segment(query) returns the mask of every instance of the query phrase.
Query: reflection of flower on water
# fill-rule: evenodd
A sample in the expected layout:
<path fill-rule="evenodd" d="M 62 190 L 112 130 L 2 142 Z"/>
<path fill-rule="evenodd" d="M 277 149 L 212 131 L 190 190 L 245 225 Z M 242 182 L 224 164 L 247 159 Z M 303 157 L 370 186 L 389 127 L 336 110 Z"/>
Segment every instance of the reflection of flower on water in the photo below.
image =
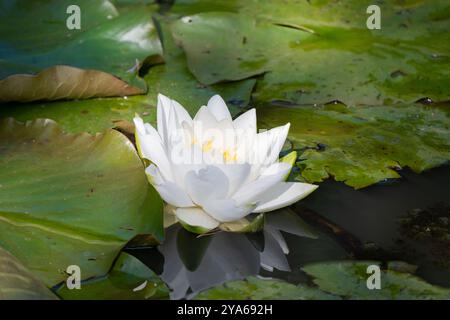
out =
<path fill-rule="evenodd" d="M 166 240 L 158 249 L 164 256 L 164 270 L 161 277 L 171 289 L 171 299 L 191 298 L 201 291 L 226 281 L 242 279 L 248 276 L 258 274 L 261 268 L 270 271 L 277 269 L 283 271 L 291 271 L 286 256 L 289 250 L 281 232 L 282 231 L 301 236 L 314 237 L 314 235 L 297 215 L 288 209 L 284 209 L 271 215 L 266 221 L 264 231 L 256 234 L 243 234 L 220 232 L 214 235 L 199 237 L 186 231 L 177 224 L 166 230 Z"/>

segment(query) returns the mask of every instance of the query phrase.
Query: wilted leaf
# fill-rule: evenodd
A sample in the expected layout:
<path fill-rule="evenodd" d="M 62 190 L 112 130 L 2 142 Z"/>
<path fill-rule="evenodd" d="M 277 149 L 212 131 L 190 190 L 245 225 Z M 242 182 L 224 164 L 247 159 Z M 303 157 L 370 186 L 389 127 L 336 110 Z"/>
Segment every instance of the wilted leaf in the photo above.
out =
<path fill-rule="evenodd" d="M 12 75 L 0 81 L 0 102 L 19 101 L 23 102 L 43 100 L 79 99 L 97 97 L 105 97 L 121 95 L 134 95 L 144 92 L 140 89 L 129 85 L 123 81 L 105 72 L 93 70 L 86 70 L 65 66 L 55 66 L 46 69 L 35 75 L 24 74 L 18 75 Z"/>
<path fill-rule="evenodd" d="M 80 265 L 83 279 L 106 274 L 121 248 L 137 234 L 152 234 L 161 241 L 163 235 L 162 222 L 162 202 L 154 189 L 148 185 L 142 163 L 130 141 L 119 132 L 112 130 L 93 136 L 85 133 L 74 135 L 65 134 L 57 124 L 49 120 L 38 120 L 24 124 L 7 118 L 0 123 L 0 245 L 12 253 L 49 287 L 67 278 L 65 271 L 69 265 Z"/>

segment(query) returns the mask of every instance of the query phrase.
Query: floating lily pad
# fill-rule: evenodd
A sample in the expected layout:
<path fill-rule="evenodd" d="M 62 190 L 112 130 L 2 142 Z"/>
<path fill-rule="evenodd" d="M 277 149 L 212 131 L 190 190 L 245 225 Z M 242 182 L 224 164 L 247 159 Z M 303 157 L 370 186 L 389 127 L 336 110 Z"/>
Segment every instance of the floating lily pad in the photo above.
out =
<path fill-rule="evenodd" d="M 5 105 L 0 110 L 0 118 L 12 117 L 20 121 L 32 120 L 38 118 L 43 118 L 55 120 L 66 132 L 75 133 L 88 132 L 93 134 L 116 127 L 117 121 L 122 120 L 132 121 L 132 119 L 136 113 L 140 114 L 146 122 L 152 122 L 156 121 L 156 108 L 145 95 L 134 96 L 118 98 L 103 98 L 84 100 L 64 101 L 29 103 L 13 103 Z"/>
<path fill-rule="evenodd" d="M 379 263 L 371 261 L 346 261 L 342 262 L 333 262 L 308 265 L 302 269 L 314 278 L 314 282 L 321 290 L 350 299 L 396 299 L 400 300 L 421 299 L 450 299 L 450 289 L 443 288 L 432 285 L 417 277 L 408 273 L 403 273 L 392 270 L 384 270 L 380 273 L 381 285 L 380 289 L 369 290 L 367 286 L 367 279 L 373 272 L 367 273 L 367 267 L 370 265 L 379 265 Z"/>
<path fill-rule="evenodd" d="M 64 285 L 57 290 L 57 294 L 63 299 L 78 300 L 142 300 L 167 298 L 169 293 L 165 285 L 155 273 L 144 264 L 134 257 L 126 253 L 121 253 L 110 273 L 104 277 L 96 279 L 91 279 L 81 283 L 81 289 L 69 289 Z"/>
<path fill-rule="evenodd" d="M 197 299 L 253 299 L 257 300 L 266 299 L 307 300 L 356 299 L 395 299 L 402 300 L 425 299 L 450 299 L 450 289 L 443 288 L 432 285 L 409 273 L 404 273 L 392 270 L 380 270 L 381 288 L 369 290 L 367 286 L 367 280 L 374 272 L 366 272 L 369 265 L 379 266 L 379 262 L 363 261 L 345 261 L 341 262 L 327 262 L 308 265 L 302 269 L 313 278 L 313 282 L 317 287 L 310 286 L 303 284 L 296 285 L 275 279 L 264 279 L 252 277 L 242 280 L 228 282 L 197 294 Z"/>
<path fill-rule="evenodd" d="M 182 13 L 186 8 L 186 15 L 173 25 L 172 30 L 175 38 L 185 51 L 190 71 L 205 85 L 228 80 L 239 80 L 258 75 L 263 75 L 253 96 L 257 103 L 313 104 L 338 100 L 350 105 L 362 104 L 375 105 L 397 102 L 412 102 L 424 97 L 443 101 L 449 99 L 450 35 L 449 25 L 450 15 L 447 1 L 392 1 L 380 4 L 381 12 L 381 30 L 368 30 L 365 20 L 370 16 L 365 12 L 374 1 L 332 1 L 308 1 L 291 0 L 287 1 L 237 1 L 223 8 L 218 12 L 205 12 L 212 1 L 193 1 L 193 6 L 183 5 L 174 10 Z"/>
<path fill-rule="evenodd" d="M 0 300 L 30 300 L 34 299 L 41 300 L 54 300 L 58 298 L 28 271 L 18 260 L 2 248 L 0 248 Z"/>
<path fill-rule="evenodd" d="M 280 280 L 272 279 L 261 279 L 254 277 L 248 277 L 248 279 L 229 282 L 226 283 L 205 291 L 197 295 L 195 299 L 204 300 L 214 300 L 218 299 L 223 300 L 268 300 L 266 299 L 275 300 L 334 300 L 339 298 L 315 288 L 301 285 L 297 286 Z"/>
<path fill-rule="evenodd" d="M 162 219 L 162 201 L 156 192 L 147 182 L 143 165 L 132 144 L 125 136 L 113 129 L 94 136 L 84 133 L 75 135 L 65 134 L 55 122 L 48 120 L 37 120 L 23 124 L 10 119 L 0 121 L 0 230 L 0 245 L 15 256 L 47 285 L 52 286 L 66 279 L 65 271 L 69 265 L 80 265 L 83 279 L 106 274 L 122 247 L 137 234 L 152 234 L 159 240 L 163 238 Z"/>
<path fill-rule="evenodd" d="M 0 108 L 0 118 L 7 117 L 13 117 L 21 121 L 32 120 L 36 118 L 47 118 L 57 121 L 65 131 L 76 133 L 81 132 L 97 133 L 110 128 L 115 128 L 117 119 L 131 121 L 137 112 L 146 122 L 156 123 L 156 106 L 158 93 L 162 93 L 178 101 L 194 116 L 198 109 L 207 103 L 211 96 L 219 94 L 226 100 L 233 115 L 238 115 L 248 104 L 256 80 L 252 79 L 228 83 L 223 83 L 211 86 L 201 85 L 187 69 L 183 51 L 175 46 L 170 34 L 167 30 L 167 18 L 158 17 L 164 46 L 164 58 L 167 64 L 151 67 L 145 77 L 149 90 L 147 95 L 133 96 L 118 98 L 102 98 L 86 100 L 64 101 L 32 103 L 10 103 Z"/>
<path fill-rule="evenodd" d="M 269 128 L 291 122 L 289 137 L 299 153 L 300 161 L 296 163 L 300 168 L 302 177 L 310 182 L 319 182 L 331 176 L 355 188 L 362 188 L 385 179 L 401 177 L 396 170 L 407 166 L 417 173 L 443 164 L 450 160 L 450 118 L 445 107 L 430 107 L 417 104 L 408 105 L 353 107 L 338 105 L 331 105 L 320 107 L 280 108 L 282 107 L 260 108 L 258 114 L 259 128 Z"/>
<path fill-rule="evenodd" d="M 183 50 L 176 46 L 170 32 L 169 25 L 174 18 L 173 16 L 168 14 L 166 17 L 158 16 L 157 21 L 164 50 L 164 56 L 165 64 L 159 65 L 151 68 L 145 78 L 149 86 L 149 90 L 148 94 L 155 102 L 159 92 L 181 103 L 190 112 L 191 116 L 195 115 L 200 106 L 205 104 L 214 94 L 220 94 L 231 109 L 232 114 L 236 114 L 239 109 L 247 106 L 250 100 L 250 96 L 256 81 L 253 79 L 249 79 L 241 81 L 221 83 L 216 85 L 208 86 L 198 81 L 190 72 L 186 64 L 186 59 Z"/>
<path fill-rule="evenodd" d="M 138 68 L 145 62 L 152 63 L 161 62 L 158 58 L 162 53 L 161 44 L 151 18 L 152 13 L 157 9 L 156 5 L 147 6 L 141 5 L 128 6 L 119 10 L 109 1 L 99 0 L 52 0 L 45 3 L 21 0 L 10 1 L 2 0 L 0 4 L 0 19 L 3 23 L 0 32 L 0 80 L 0 101 L 23 101 L 86 98 L 101 96 L 112 96 L 145 93 L 146 89 L 145 81 L 138 77 Z M 74 12 L 67 13 L 69 7 L 74 5 L 80 9 L 80 29 L 68 29 L 66 22 Z M 40 72 L 37 77 L 32 76 Z M 70 68 L 61 65 L 72 66 Z"/>

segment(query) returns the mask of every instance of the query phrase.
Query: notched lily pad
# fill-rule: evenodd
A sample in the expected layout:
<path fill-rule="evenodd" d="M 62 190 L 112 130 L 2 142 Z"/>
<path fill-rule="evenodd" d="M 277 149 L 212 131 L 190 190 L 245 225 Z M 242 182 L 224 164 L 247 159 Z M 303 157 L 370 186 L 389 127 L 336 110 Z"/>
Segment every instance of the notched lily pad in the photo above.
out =
<path fill-rule="evenodd" d="M 141 161 L 131 142 L 118 131 L 109 130 L 102 134 L 92 135 L 85 133 L 73 135 L 64 133 L 54 121 L 41 119 L 21 124 L 12 119 L 0 120 L 0 230 L 0 245 L 17 257 L 31 271 L 48 286 L 52 286 L 66 279 L 65 271 L 69 265 L 80 265 L 83 279 L 106 274 L 122 247 L 137 234 L 151 234 L 159 240 L 163 238 L 162 217 L 162 201 L 154 189 L 148 184 Z"/>

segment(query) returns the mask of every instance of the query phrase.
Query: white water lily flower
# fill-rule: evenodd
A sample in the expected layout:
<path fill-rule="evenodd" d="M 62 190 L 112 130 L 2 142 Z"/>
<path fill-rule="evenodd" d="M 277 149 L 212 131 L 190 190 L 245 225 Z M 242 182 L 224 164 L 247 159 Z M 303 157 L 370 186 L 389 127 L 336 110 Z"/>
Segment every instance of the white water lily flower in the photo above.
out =
<path fill-rule="evenodd" d="M 305 183 L 285 181 L 290 172 L 296 156 L 291 156 L 289 161 L 279 161 L 279 155 L 287 136 L 290 123 L 257 134 L 255 109 L 249 110 L 233 121 L 227 106 L 221 97 L 216 95 L 211 98 L 206 106 L 202 106 L 193 119 L 179 103 L 160 94 L 158 98 L 157 113 L 157 130 L 137 116 L 134 119 L 136 130 L 136 142 L 140 156 L 147 159 L 152 163 L 145 169 L 149 180 L 174 214 L 174 218 L 190 231 L 201 233 L 220 227 L 226 231 L 237 225 L 249 225 L 244 218 L 251 213 L 262 213 L 278 209 L 294 203 L 311 193 L 317 186 Z"/>

